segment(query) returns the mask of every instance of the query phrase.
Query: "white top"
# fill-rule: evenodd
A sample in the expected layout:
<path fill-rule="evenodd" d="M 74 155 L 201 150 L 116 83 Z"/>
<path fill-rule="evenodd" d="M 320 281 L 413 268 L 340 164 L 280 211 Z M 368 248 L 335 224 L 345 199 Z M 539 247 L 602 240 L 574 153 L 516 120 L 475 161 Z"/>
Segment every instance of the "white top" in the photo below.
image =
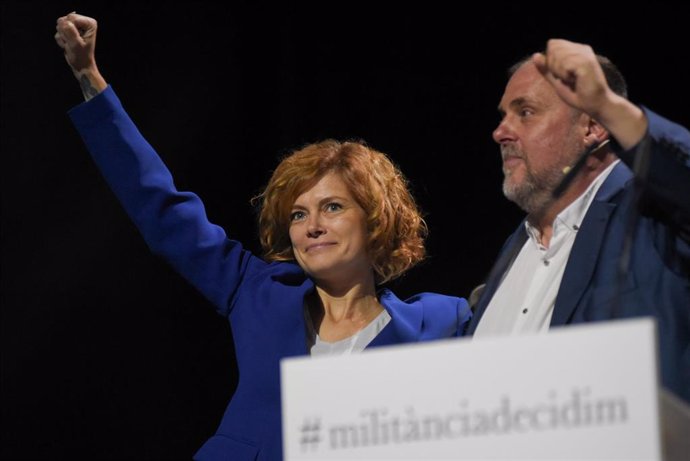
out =
<path fill-rule="evenodd" d="M 553 222 L 553 234 L 548 249 L 541 244 L 539 231 L 525 221 L 528 238 L 511 266 L 505 274 L 501 283 L 488 305 L 477 327 L 474 337 L 498 335 L 511 335 L 546 332 L 549 327 L 557 295 L 564 272 L 575 238 L 590 205 L 598 190 L 619 160 L 617 160 L 599 175 L 590 185 L 585 192 L 559 214 Z"/>
<path fill-rule="evenodd" d="M 315 331 L 312 323 L 307 311 L 307 320 L 308 329 L 312 339 L 313 344 L 310 349 L 310 356 L 323 356 L 344 355 L 362 352 L 365 348 L 383 329 L 388 324 L 391 319 L 390 314 L 384 309 L 380 314 L 365 327 L 350 337 L 331 343 L 322 341 L 319 336 Z"/>

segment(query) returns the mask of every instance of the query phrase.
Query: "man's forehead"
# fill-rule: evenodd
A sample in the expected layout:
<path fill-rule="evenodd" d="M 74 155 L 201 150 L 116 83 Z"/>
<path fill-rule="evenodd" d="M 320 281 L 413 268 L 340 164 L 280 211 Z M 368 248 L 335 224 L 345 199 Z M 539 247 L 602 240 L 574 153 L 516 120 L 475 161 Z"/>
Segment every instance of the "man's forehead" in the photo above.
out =
<path fill-rule="evenodd" d="M 528 103 L 547 103 L 552 97 L 556 96 L 555 92 L 551 86 L 541 74 L 533 63 L 527 62 L 522 66 L 512 75 L 507 84 L 498 107 L 499 111 L 503 111 L 510 107 L 518 107 Z"/>

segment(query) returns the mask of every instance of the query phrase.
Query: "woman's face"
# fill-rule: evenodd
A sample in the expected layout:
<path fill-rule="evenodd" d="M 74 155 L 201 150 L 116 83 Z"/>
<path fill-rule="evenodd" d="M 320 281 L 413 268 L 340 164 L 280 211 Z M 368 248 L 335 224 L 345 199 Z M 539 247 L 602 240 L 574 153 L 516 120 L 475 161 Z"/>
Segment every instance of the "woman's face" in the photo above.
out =
<path fill-rule="evenodd" d="M 295 258 L 301 267 L 313 278 L 318 281 L 333 283 L 356 283 L 363 278 L 373 277 L 372 265 L 367 253 L 366 213 L 353 197 L 345 183 L 337 173 L 329 173 L 320 179 L 314 186 L 297 197 L 291 210 L 289 234 Z"/>

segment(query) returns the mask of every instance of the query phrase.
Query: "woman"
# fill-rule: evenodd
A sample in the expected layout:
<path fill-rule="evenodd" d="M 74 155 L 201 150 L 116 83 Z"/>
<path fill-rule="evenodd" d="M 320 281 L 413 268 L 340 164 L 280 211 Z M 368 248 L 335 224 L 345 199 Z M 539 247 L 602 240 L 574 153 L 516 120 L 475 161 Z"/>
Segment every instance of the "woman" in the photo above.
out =
<path fill-rule="evenodd" d="M 255 257 L 208 220 L 198 196 L 176 190 L 170 173 L 151 146 L 145 141 L 98 70 L 95 61 L 96 20 L 72 13 L 58 20 L 55 38 L 81 85 L 86 101 L 69 113 L 100 170 L 153 251 L 163 256 L 188 280 L 207 297 L 231 325 L 240 375 L 238 385 L 216 434 L 194 455 L 197 460 L 231 459 L 256 459 L 277 460 L 282 459 L 279 361 L 285 357 L 308 354 L 321 355 L 361 352 L 364 348 L 460 336 L 471 315 L 466 300 L 427 292 L 401 302 L 391 291 L 376 287 L 399 276 L 424 258 L 425 225 L 402 176 L 386 156 L 361 143 L 329 140 L 307 146 L 282 160 L 259 199 L 261 203 L 259 226 L 264 258 Z"/>

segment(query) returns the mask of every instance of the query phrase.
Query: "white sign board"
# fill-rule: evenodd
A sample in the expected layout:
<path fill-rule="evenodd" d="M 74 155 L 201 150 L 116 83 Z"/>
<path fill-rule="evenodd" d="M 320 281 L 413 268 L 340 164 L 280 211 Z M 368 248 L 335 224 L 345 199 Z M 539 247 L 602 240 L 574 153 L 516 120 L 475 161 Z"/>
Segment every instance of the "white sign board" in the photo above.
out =
<path fill-rule="evenodd" d="M 596 459 L 661 460 L 657 390 L 656 328 L 653 320 L 644 318 L 555 329 L 543 335 L 479 339 L 466 338 L 371 349 L 357 355 L 314 358 L 305 357 L 284 359 L 281 363 L 281 378 L 284 458 L 288 461 L 305 460 L 431 459 L 496 460 Z"/>

